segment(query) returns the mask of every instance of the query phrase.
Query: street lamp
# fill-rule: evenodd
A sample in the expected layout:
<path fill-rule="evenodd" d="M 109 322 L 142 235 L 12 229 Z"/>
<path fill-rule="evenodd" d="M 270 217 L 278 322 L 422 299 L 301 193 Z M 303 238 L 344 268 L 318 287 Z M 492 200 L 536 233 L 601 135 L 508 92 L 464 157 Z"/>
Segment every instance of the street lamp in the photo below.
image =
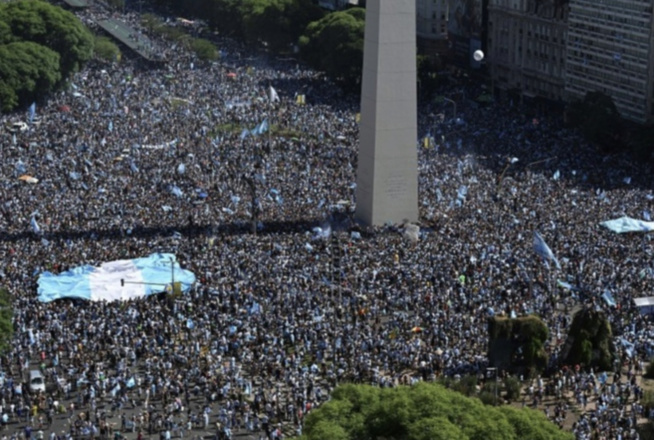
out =
<path fill-rule="evenodd" d="M 139 281 L 127 281 L 126 282 L 124 278 L 120 278 L 121 287 L 123 287 L 127 284 L 146 285 L 161 286 L 168 287 L 169 285 L 165 283 L 137 282 Z M 175 280 L 174 275 L 174 267 L 175 259 L 172 257 L 170 257 L 171 267 L 171 282 L 170 286 L 171 288 L 171 292 L 174 293 Z"/>
<path fill-rule="evenodd" d="M 497 368 L 493 367 L 489 367 L 487 368 L 486 369 L 486 375 L 487 379 L 493 376 L 492 375 L 496 376 L 495 377 L 495 405 L 497 405 L 498 401 L 498 395 L 499 381 Z"/>

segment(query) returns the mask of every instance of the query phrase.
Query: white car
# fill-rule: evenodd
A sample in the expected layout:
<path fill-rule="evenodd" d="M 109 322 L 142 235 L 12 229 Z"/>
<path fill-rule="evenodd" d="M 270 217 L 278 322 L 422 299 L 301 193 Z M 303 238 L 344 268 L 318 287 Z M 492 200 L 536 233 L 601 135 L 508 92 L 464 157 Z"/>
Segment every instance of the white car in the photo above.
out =
<path fill-rule="evenodd" d="M 12 133 L 23 132 L 28 130 L 28 124 L 24 122 L 15 122 L 7 127 L 7 130 Z"/>
<path fill-rule="evenodd" d="M 37 370 L 31 370 L 29 373 L 29 388 L 31 392 L 41 392 L 45 393 L 46 389 L 45 383 L 45 379 L 41 371 Z"/>

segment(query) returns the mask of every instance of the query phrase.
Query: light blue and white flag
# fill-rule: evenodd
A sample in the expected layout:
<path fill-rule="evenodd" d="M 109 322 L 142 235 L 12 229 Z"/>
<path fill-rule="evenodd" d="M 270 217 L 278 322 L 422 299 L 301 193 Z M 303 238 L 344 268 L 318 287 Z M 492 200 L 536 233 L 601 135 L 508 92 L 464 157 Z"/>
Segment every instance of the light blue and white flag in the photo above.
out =
<path fill-rule="evenodd" d="M 616 303 L 610 291 L 606 290 L 602 295 L 602 299 L 606 302 L 606 304 L 612 307 L 616 307 Z"/>
<path fill-rule="evenodd" d="M 76 298 L 94 301 L 110 301 L 128 300 L 166 291 L 174 277 L 175 283 L 180 282 L 182 291 L 188 291 L 197 279 L 193 273 L 180 267 L 174 254 L 153 254 L 146 257 L 129 260 L 122 260 L 106 262 L 97 267 L 88 265 L 80 266 L 59 274 L 44 272 L 39 275 L 37 293 L 39 301 L 47 303 L 62 298 Z"/>
<path fill-rule="evenodd" d="M 28 113 L 29 123 L 32 124 L 35 116 L 36 106 L 35 102 L 33 102 L 30 106 L 28 110 Z"/>
<path fill-rule="evenodd" d="M 169 187 L 169 192 L 179 198 L 183 197 L 183 193 L 180 188 L 175 185 L 173 185 Z"/>
<path fill-rule="evenodd" d="M 255 301 L 251 306 L 250 306 L 248 311 L 249 315 L 260 314 L 261 312 L 261 307 L 259 303 Z"/>
<path fill-rule="evenodd" d="M 252 130 L 251 133 L 254 136 L 260 135 L 264 133 L 269 129 L 268 124 L 267 119 L 263 121 Z"/>
<path fill-rule="evenodd" d="M 33 231 L 35 234 L 39 234 L 41 231 L 41 230 L 35 218 L 36 217 L 31 217 L 30 223 Z"/>
<path fill-rule="evenodd" d="M 108 127 L 108 131 L 112 132 L 113 130 L 113 122 L 111 121 L 109 121 Z"/>
<path fill-rule="evenodd" d="M 649 232 L 654 231 L 654 222 L 648 221 L 643 221 L 625 216 L 620 218 L 601 222 L 600 225 L 605 227 L 616 233 L 641 232 Z"/>
<path fill-rule="evenodd" d="M 557 269 L 560 269 L 560 265 L 557 259 L 549 247 L 545 242 L 542 237 L 538 232 L 534 231 L 533 238 L 533 246 L 535 253 L 545 260 L 552 261 L 556 265 Z"/>
<path fill-rule="evenodd" d="M 620 338 L 620 341 L 625 353 L 631 358 L 634 354 L 635 346 L 632 342 L 629 341 L 624 338 Z"/>
<path fill-rule="evenodd" d="M 250 131 L 246 129 L 244 129 L 241 134 L 240 137 L 241 140 L 244 140 L 250 133 Z"/>

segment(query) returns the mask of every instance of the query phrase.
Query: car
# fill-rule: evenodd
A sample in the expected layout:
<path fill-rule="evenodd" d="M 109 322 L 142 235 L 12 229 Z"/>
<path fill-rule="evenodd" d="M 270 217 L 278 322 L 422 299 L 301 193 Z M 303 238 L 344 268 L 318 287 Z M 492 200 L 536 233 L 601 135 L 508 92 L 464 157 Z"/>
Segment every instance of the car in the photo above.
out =
<path fill-rule="evenodd" d="M 46 388 L 45 383 L 45 379 L 41 371 L 37 370 L 31 370 L 29 373 L 29 387 L 30 391 L 35 393 L 40 392 L 44 392 L 45 394 Z"/>
<path fill-rule="evenodd" d="M 23 132 L 28 130 L 28 124 L 24 122 L 17 122 L 10 124 L 7 128 L 8 131 L 12 133 Z"/>

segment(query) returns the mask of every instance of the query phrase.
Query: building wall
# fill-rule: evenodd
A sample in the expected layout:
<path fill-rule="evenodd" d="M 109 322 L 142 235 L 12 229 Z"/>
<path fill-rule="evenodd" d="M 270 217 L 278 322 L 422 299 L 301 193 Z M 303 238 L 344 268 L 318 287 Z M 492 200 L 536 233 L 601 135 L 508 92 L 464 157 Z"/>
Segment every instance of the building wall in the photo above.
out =
<path fill-rule="evenodd" d="M 489 0 L 488 8 L 487 61 L 493 85 L 504 90 L 517 89 L 527 96 L 540 96 L 554 100 L 563 100 L 565 96 L 565 64 L 566 60 L 567 8 L 558 6 L 554 1 L 512 0 Z"/>
<path fill-rule="evenodd" d="M 618 109 L 623 117 L 639 122 L 644 122 L 652 116 L 652 44 L 653 6 L 651 0 L 570 0 L 570 11 L 568 28 L 567 75 L 566 91 L 570 100 L 581 98 L 589 91 L 600 91 L 612 97 Z"/>
<path fill-rule="evenodd" d="M 416 0 L 416 13 L 417 17 L 416 28 L 418 37 L 436 39 L 447 39 L 448 7 L 448 0 Z"/>

